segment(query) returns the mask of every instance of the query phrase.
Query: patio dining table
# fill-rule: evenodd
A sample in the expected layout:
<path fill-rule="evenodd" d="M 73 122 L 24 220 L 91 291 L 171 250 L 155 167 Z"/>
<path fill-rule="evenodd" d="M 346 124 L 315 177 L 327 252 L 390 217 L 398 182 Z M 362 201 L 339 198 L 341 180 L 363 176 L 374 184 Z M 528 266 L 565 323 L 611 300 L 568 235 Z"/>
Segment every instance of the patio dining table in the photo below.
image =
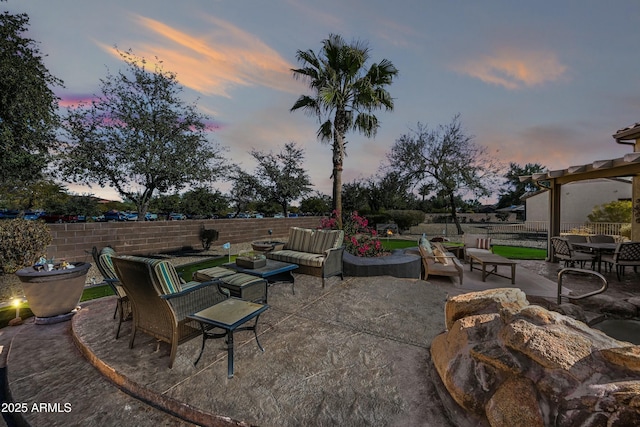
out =
<path fill-rule="evenodd" d="M 597 254 L 598 268 L 598 272 L 601 272 L 601 257 L 603 253 L 610 253 L 614 252 L 617 246 L 617 243 L 597 243 L 581 242 L 579 243 L 572 243 L 572 247 L 583 249 L 587 249 L 591 252 Z"/>

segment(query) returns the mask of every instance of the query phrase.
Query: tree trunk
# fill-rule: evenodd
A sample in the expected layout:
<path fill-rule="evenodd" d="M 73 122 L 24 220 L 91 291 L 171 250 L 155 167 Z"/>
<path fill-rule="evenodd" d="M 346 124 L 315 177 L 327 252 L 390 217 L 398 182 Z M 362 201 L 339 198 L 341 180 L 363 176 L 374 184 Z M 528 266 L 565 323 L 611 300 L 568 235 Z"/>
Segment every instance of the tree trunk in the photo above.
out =
<path fill-rule="evenodd" d="M 449 195 L 450 204 L 451 208 L 451 215 L 454 222 L 455 223 L 458 234 L 460 235 L 464 234 L 461 225 L 457 216 L 456 213 L 455 196 L 453 192 L 450 192 Z"/>
<path fill-rule="evenodd" d="M 333 205 L 334 209 L 337 213 L 336 219 L 338 228 L 342 229 L 343 224 L 342 219 L 343 215 L 342 202 L 342 176 L 344 157 L 344 136 L 346 132 L 346 112 L 342 109 L 337 109 L 334 120 L 334 132 L 333 155 Z"/>

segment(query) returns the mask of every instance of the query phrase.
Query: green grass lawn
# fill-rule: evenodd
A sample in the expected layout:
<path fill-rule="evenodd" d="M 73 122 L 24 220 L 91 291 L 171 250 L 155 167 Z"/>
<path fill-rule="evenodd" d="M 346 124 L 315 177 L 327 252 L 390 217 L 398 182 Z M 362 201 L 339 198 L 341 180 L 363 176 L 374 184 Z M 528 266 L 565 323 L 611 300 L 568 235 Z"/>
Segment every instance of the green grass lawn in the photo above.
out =
<path fill-rule="evenodd" d="M 389 239 L 381 238 L 380 240 L 385 250 L 389 250 L 389 251 L 397 249 L 402 249 L 410 247 L 417 247 L 418 242 L 413 240 Z"/>
<path fill-rule="evenodd" d="M 546 259 L 547 253 L 546 249 L 542 249 L 525 247 L 494 245 L 493 248 L 493 252 L 506 258 L 520 260 L 542 260 Z"/>
<path fill-rule="evenodd" d="M 495 253 L 509 259 L 532 260 L 542 260 L 546 259 L 547 253 L 546 249 L 500 245 L 494 245 L 493 248 L 494 253 Z M 382 237 L 381 241 L 385 249 L 388 250 L 400 249 L 417 246 L 417 241 L 409 240 L 391 239 L 387 240 Z M 450 242 L 446 245 L 461 245 L 461 243 Z"/>

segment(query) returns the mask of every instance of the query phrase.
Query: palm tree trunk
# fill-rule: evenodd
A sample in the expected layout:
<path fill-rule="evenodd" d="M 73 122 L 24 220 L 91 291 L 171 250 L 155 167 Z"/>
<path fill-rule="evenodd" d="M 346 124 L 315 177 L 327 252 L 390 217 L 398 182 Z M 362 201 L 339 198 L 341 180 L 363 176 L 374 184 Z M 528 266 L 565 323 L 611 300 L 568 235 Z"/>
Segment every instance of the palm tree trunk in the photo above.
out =
<path fill-rule="evenodd" d="M 334 132 L 333 155 L 333 205 L 334 209 L 337 213 L 337 224 L 339 229 L 342 229 L 342 218 L 343 214 L 342 203 L 342 176 L 344 157 L 344 136 L 346 132 L 346 112 L 342 109 L 337 109 L 334 120 Z"/>

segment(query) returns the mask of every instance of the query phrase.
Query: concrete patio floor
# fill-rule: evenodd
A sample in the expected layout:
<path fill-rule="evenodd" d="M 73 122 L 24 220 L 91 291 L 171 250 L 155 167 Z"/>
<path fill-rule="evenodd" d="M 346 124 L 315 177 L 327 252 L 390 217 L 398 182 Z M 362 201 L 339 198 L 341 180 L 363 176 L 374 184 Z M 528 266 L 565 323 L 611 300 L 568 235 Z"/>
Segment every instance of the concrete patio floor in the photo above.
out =
<path fill-rule="evenodd" d="M 430 277 L 428 281 L 387 277 L 330 279 L 323 290 L 320 279 L 296 274 L 295 296 L 289 284 L 276 284 L 268 289 L 270 309 L 260 317 L 259 334 L 265 353 L 258 349 L 252 332 L 236 333 L 235 377 L 227 380 L 227 359 L 223 340 L 209 340 L 198 366 L 192 366 L 202 345 L 199 337 L 179 346 L 174 368 L 168 369 L 168 347 L 141 333 L 137 335 L 134 349 L 128 349 L 130 322 L 124 323 L 120 339 L 114 340 L 116 322 L 112 318 L 115 300 L 111 297 L 85 303 L 72 321 L 53 325 L 35 325 L 31 320 L 22 326 L 0 330 L 0 343 L 8 374 L 8 388 L 13 402 L 26 403 L 27 411 L 18 418 L 33 426 L 72 425 L 102 426 L 107 425 L 259 425 L 263 426 L 334 425 L 398 425 L 453 426 L 447 411 L 451 403 L 440 398 L 441 384 L 431 367 L 429 348 L 432 339 L 444 330 L 444 304 L 447 296 L 462 292 L 448 278 Z M 553 277 L 557 264 L 524 261 L 517 269 L 527 268 Z M 498 278 L 487 282 L 487 287 L 510 287 L 510 282 Z"/>

